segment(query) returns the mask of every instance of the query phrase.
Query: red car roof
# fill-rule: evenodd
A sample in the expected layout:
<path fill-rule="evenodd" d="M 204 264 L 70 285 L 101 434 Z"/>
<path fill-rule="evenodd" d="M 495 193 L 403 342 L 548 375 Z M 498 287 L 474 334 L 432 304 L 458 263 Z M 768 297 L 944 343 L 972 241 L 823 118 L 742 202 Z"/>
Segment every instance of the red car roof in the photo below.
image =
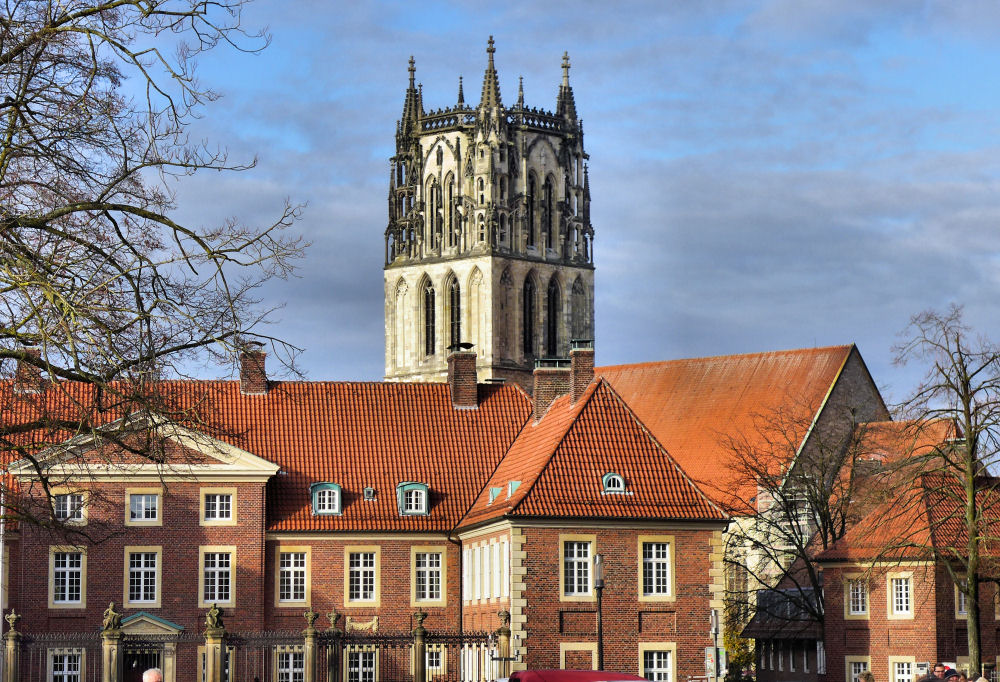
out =
<path fill-rule="evenodd" d="M 533 671 L 519 671 L 512 674 L 509 682 L 625 682 L 644 681 L 645 678 L 630 674 L 603 671 L 583 670 L 537 670 Z"/>

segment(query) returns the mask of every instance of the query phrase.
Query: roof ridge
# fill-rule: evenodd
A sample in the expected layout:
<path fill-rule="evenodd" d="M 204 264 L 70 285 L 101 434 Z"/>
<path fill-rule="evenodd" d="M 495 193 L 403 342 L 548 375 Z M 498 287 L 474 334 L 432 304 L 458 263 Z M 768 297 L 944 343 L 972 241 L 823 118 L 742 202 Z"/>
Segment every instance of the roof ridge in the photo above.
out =
<path fill-rule="evenodd" d="M 853 343 L 825 346 L 757 352 L 727 354 L 681 358 L 637 363 L 622 363 L 614 365 L 607 365 L 596 367 L 595 371 L 601 373 L 608 370 L 623 368 L 652 367 L 678 363 L 710 361 L 731 358 L 744 358 L 789 355 L 796 355 L 810 353 L 817 353 L 836 350 L 848 350 L 857 346 Z"/>

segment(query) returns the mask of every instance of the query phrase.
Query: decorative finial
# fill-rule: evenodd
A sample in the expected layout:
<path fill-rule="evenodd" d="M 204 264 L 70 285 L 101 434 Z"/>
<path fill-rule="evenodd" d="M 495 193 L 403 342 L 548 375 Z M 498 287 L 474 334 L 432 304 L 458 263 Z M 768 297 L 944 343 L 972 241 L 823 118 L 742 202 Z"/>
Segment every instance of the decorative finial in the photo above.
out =
<path fill-rule="evenodd" d="M 523 80 L 523 76 L 519 76 L 519 80 L 518 97 L 517 104 L 518 108 L 523 108 L 524 104 Z"/>
<path fill-rule="evenodd" d="M 490 60 L 492 63 L 492 57 L 496 50 L 494 46 L 494 40 L 492 35 L 490 35 L 488 41 L 488 46 L 487 51 L 490 56 Z"/>
<path fill-rule="evenodd" d="M 224 628 L 222 617 L 222 610 L 218 608 L 217 604 L 213 603 L 212 607 L 208 611 L 206 615 L 206 629 L 220 629 Z"/>
<path fill-rule="evenodd" d="M 337 621 L 341 618 L 341 614 L 334 608 L 326 615 L 330 623 L 330 629 L 334 631 L 337 627 Z"/>
<path fill-rule="evenodd" d="M 569 76 L 570 62 L 568 52 L 564 52 L 562 59 L 563 79 L 563 86 L 569 86 Z"/>
<path fill-rule="evenodd" d="M 458 100 L 458 104 L 460 107 L 464 105 L 463 79 L 461 75 L 459 77 Z"/>
<path fill-rule="evenodd" d="M 509 611 L 505 610 L 498 611 L 498 616 L 500 620 L 503 627 L 509 627 L 511 615 Z"/>
<path fill-rule="evenodd" d="M 306 619 L 308 628 L 314 628 L 315 621 L 319 618 L 319 614 L 310 608 L 308 611 L 303 614 L 304 618 Z"/>
<path fill-rule="evenodd" d="M 428 614 L 422 611 L 419 611 L 414 614 L 414 618 L 416 621 L 418 627 L 422 627 L 423 623 L 426 618 Z"/>
<path fill-rule="evenodd" d="M 410 87 L 413 87 L 414 83 L 415 75 L 415 61 L 413 56 L 411 55 L 409 59 L 409 64 L 408 68 L 409 76 Z"/>
<path fill-rule="evenodd" d="M 7 614 L 4 618 L 9 624 L 9 631 L 12 632 L 16 631 L 16 626 L 17 622 L 21 619 L 20 615 L 16 614 L 15 610 L 12 608 L 11 612 Z"/>

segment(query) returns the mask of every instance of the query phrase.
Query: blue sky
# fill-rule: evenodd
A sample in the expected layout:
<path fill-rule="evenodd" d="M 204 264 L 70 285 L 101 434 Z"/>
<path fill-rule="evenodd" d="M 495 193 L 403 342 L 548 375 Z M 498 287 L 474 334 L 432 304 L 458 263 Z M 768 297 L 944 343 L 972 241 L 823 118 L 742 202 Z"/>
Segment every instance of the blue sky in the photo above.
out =
<path fill-rule="evenodd" d="M 570 52 L 572 82 L 589 154 L 595 231 L 597 351 L 600 365 L 855 342 L 889 399 L 900 400 L 919 378 L 918 369 L 893 367 L 891 347 L 913 313 L 965 304 L 967 320 L 981 333 L 1000 338 L 1000 78 L 1000 5 L 993 2 L 882 0 L 801 0 L 630 2 L 374 3 L 260 0 L 247 8 L 245 23 L 269 27 L 273 44 L 257 56 L 218 50 L 201 59 L 201 78 L 224 96 L 206 109 L 194 132 L 228 148 L 235 159 L 258 157 L 258 166 L 247 173 L 197 176 L 177 187 L 180 217 L 205 224 L 233 215 L 260 223 L 275 215 L 284 196 L 308 204 L 297 228 L 312 244 L 295 279 L 270 285 L 262 292 L 268 304 L 284 304 L 271 330 L 304 349 L 299 363 L 312 379 L 380 379 L 383 371 L 382 254 L 389 158 L 407 79 L 407 59 L 413 54 L 428 109 L 454 105 L 461 75 L 467 101 L 478 102 L 489 34 L 495 36 L 502 97 L 510 105 L 523 75 L 527 105 L 554 109 L 563 51 Z"/>

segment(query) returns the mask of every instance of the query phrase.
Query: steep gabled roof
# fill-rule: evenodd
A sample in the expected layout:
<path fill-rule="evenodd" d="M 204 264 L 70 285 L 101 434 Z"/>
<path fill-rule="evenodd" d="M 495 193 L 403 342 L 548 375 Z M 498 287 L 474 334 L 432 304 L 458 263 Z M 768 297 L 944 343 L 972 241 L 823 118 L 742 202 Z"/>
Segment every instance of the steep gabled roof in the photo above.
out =
<path fill-rule="evenodd" d="M 552 517 L 677 520 L 722 520 L 726 516 L 688 478 L 677 464 L 640 422 L 606 381 L 596 379 L 574 405 L 566 395 L 556 399 L 541 420 L 525 427 L 461 523 L 462 528 L 505 517 Z M 626 494 L 604 493 L 603 475 L 615 472 L 626 480 Z"/>
<path fill-rule="evenodd" d="M 791 428 L 797 428 L 796 442 L 801 443 L 808 433 L 808 427 L 823 405 L 855 347 L 840 346 L 601 367 L 596 369 L 597 374 L 606 379 L 680 466 L 716 501 L 725 504 L 732 502 L 726 491 L 732 492 L 739 484 L 729 466 L 734 454 L 727 444 L 727 437 L 738 435 L 752 439 L 758 418 L 782 412 Z M 736 498 L 749 500 L 755 491 L 736 491 Z"/>

